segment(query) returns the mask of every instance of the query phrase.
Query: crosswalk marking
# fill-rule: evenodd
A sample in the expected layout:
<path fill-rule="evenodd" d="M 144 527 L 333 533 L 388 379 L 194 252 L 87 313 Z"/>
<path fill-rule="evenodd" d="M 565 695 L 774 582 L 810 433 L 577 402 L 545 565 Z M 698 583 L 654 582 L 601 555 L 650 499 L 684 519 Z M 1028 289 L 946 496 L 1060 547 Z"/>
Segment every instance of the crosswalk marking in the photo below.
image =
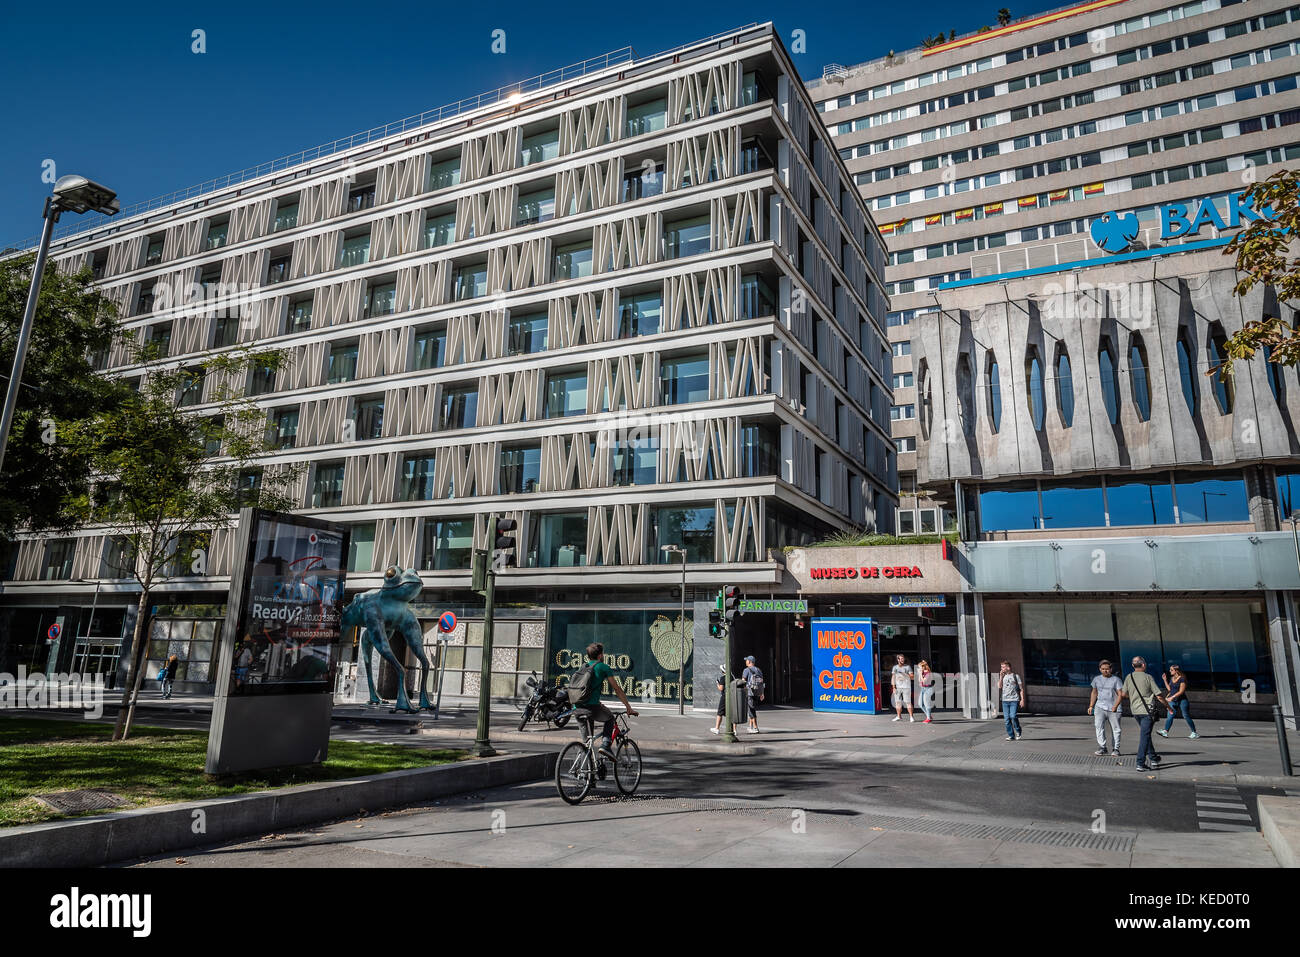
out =
<path fill-rule="evenodd" d="M 1195 791 L 1195 804 L 1199 829 L 1203 831 L 1255 831 L 1253 819 L 1236 786 L 1222 785 L 1197 784 Z"/>

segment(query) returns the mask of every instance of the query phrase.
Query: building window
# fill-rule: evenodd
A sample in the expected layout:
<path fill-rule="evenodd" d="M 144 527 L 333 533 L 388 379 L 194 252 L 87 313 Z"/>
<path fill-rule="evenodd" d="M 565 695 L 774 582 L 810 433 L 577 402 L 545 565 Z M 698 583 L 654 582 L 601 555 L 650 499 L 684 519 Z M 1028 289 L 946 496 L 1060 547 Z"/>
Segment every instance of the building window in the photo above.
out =
<path fill-rule="evenodd" d="M 289 278 L 291 261 L 291 255 L 283 255 L 270 259 L 268 265 L 267 284 L 275 284 L 284 281 Z"/>
<path fill-rule="evenodd" d="M 1177 358 L 1181 388 L 1189 413 L 1196 416 L 1197 394 L 1196 378 L 1194 372 L 1194 349 L 1188 327 L 1184 326 L 1180 329 L 1176 343 Z"/>
<path fill-rule="evenodd" d="M 1041 432 L 1045 423 L 1045 400 L 1044 381 L 1042 365 L 1037 348 L 1030 346 L 1026 363 L 1026 374 L 1028 386 L 1027 395 L 1030 417 L 1035 431 Z"/>
<path fill-rule="evenodd" d="M 775 431 L 772 427 L 761 425 L 748 425 L 741 428 L 739 447 L 740 461 L 740 474 L 745 477 L 759 477 L 779 474 L 779 441 Z"/>
<path fill-rule="evenodd" d="M 443 364 L 446 342 L 446 331 L 442 328 L 420 331 L 415 337 L 414 350 L 414 368 L 418 370 L 424 370 L 436 368 Z"/>
<path fill-rule="evenodd" d="M 664 182 L 664 168 L 657 164 L 652 166 L 632 171 L 624 174 L 622 198 L 624 202 L 630 202 L 663 194 Z"/>
<path fill-rule="evenodd" d="M 358 342 L 343 344 L 332 344 L 330 352 L 327 373 L 327 381 L 331 384 L 353 381 L 356 377 L 358 354 Z"/>
<path fill-rule="evenodd" d="M 396 282 L 374 284 L 368 288 L 365 309 L 365 315 L 369 318 L 394 314 L 396 310 Z"/>
<path fill-rule="evenodd" d="M 1059 344 L 1057 352 L 1056 367 L 1057 380 L 1056 385 L 1058 404 L 1058 409 L 1063 427 L 1068 428 L 1072 427 L 1074 408 L 1074 398 L 1071 369 L 1068 354 L 1064 346 Z"/>
<path fill-rule="evenodd" d="M 1130 342 L 1129 358 L 1132 396 L 1139 420 L 1144 422 L 1150 420 L 1150 387 L 1146 351 L 1141 335 L 1133 332 Z"/>
<path fill-rule="evenodd" d="M 1111 424 L 1116 424 L 1119 419 L 1119 409 L 1120 395 L 1117 369 L 1113 347 L 1108 337 L 1103 337 L 1098 354 L 1100 382 L 1104 404 Z"/>
<path fill-rule="evenodd" d="M 531 354 L 547 349 L 549 320 L 546 312 L 512 316 L 509 321 L 507 350 L 510 355 Z"/>
<path fill-rule="evenodd" d="M 1272 361 L 1272 348 L 1266 345 L 1263 349 L 1264 366 L 1267 382 L 1275 402 L 1281 402 L 1285 394 L 1284 370 L 1276 362 Z"/>
<path fill-rule="evenodd" d="M 1158 478 L 1111 479 L 1106 480 L 1106 492 L 1108 523 L 1111 527 L 1169 524 L 1173 524 L 1175 519 L 1172 487 L 1167 472 Z"/>
<path fill-rule="evenodd" d="M 236 316 L 221 316 L 215 322 L 213 348 L 222 348 L 235 345 L 238 341 L 240 319 Z"/>
<path fill-rule="evenodd" d="M 1235 389 L 1233 381 L 1230 377 L 1225 379 L 1219 373 L 1227 358 L 1226 339 L 1222 326 L 1218 323 L 1212 323 L 1209 328 L 1206 344 L 1209 367 L 1212 373 L 1210 380 L 1215 400 L 1222 415 L 1232 414 L 1235 398 Z"/>
<path fill-rule="evenodd" d="M 612 449 L 613 484 L 618 486 L 649 485 L 656 483 L 659 444 L 656 437 L 646 436 L 629 440 L 624 439 L 617 442 Z"/>
<path fill-rule="evenodd" d="M 369 261 L 370 235 L 368 229 L 365 233 L 344 238 L 340 256 L 340 267 L 349 267 L 364 264 Z"/>
<path fill-rule="evenodd" d="M 164 241 L 162 237 L 157 238 L 149 238 L 144 265 L 148 266 L 156 265 L 162 262 Z"/>
<path fill-rule="evenodd" d="M 1173 475 L 1179 524 L 1215 522 L 1250 522 L 1249 506 L 1244 477 L 1237 474 L 1212 474 L 1189 472 L 1178 472 Z"/>
<path fill-rule="evenodd" d="M 666 256 L 673 259 L 696 255 L 709 251 L 710 219 L 706 216 L 665 225 Z"/>
<path fill-rule="evenodd" d="M 916 528 L 916 514 L 915 510 L 905 510 L 899 509 L 896 513 L 897 530 L 899 535 L 910 535 L 915 534 Z"/>
<path fill-rule="evenodd" d="M 356 212 L 371 208 L 375 205 L 376 191 L 376 186 L 372 183 L 354 187 L 349 193 L 346 209 L 346 213 Z"/>
<path fill-rule="evenodd" d="M 435 496 L 435 458 L 431 455 L 407 456 L 403 461 L 402 484 L 402 499 L 407 501 L 432 500 Z"/>
<path fill-rule="evenodd" d="M 558 127 L 529 136 L 524 137 L 521 144 L 521 166 L 527 166 L 556 158 L 559 154 L 559 132 Z"/>
<path fill-rule="evenodd" d="M 661 318 L 662 295 L 659 291 L 620 298 L 620 311 L 620 338 L 628 338 L 636 336 L 657 334 L 660 330 Z"/>
<path fill-rule="evenodd" d="M 658 563 L 665 564 L 681 561 L 676 554 L 664 552 L 662 546 L 670 543 L 686 550 L 686 561 L 693 563 L 712 563 L 715 559 L 715 535 L 716 509 L 710 506 L 693 508 L 662 508 L 654 510 L 655 540 L 655 554 Z"/>
<path fill-rule="evenodd" d="M 516 214 L 516 225 L 523 226 L 549 221 L 555 218 L 555 191 L 553 187 L 520 195 L 518 200 Z"/>
<path fill-rule="evenodd" d="M 270 393 L 275 391 L 276 370 L 272 367 L 262 364 L 257 364 L 250 370 L 249 395 L 261 395 Z"/>
<path fill-rule="evenodd" d="M 764 318 L 774 315 L 776 311 L 775 299 L 768 281 L 759 275 L 742 276 L 740 288 L 740 319 Z"/>
<path fill-rule="evenodd" d="M 574 371 L 569 373 L 559 372 L 552 373 L 547 376 L 547 399 L 546 416 L 552 418 L 585 414 L 587 410 L 587 377 L 585 371 Z"/>
<path fill-rule="evenodd" d="M 288 306 L 288 332 L 295 333 L 310 330 L 315 296 L 309 295 L 305 297 L 291 300 Z"/>
<path fill-rule="evenodd" d="M 709 400 L 709 362 L 707 354 L 664 360 L 661 367 L 662 387 L 662 402 L 667 405 L 705 401 Z"/>
<path fill-rule="evenodd" d="M 293 448 L 296 443 L 296 435 L 299 419 L 299 409 L 295 407 L 277 410 L 273 415 L 273 442 L 276 448 L 281 450 Z"/>
<path fill-rule="evenodd" d="M 299 203 L 295 201 L 291 203 L 277 206 L 273 227 L 273 231 L 279 231 L 293 228 L 297 225 L 299 209 Z"/>
<path fill-rule="evenodd" d="M 452 243 L 455 239 L 455 211 L 447 213 L 439 214 L 427 214 L 425 224 L 425 248 L 434 248 Z"/>
<path fill-rule="evenodd" d="M 432 163 L 430 167 L 428 187 L 429 191 L 435 191 L 455 186 L 460 183 L 460 159 L 458 155 L 448 159 Z"/>
<path fill-rule="evenodd" d="M 504 494 L 530 494 L 538 491 L 540 479 L 540 446 L 527 446 L 502 449 L 499 472 L 500 492 Z"/>
<path fill-rule="evenodd" d="M 629 104 L 626 108 L 626 136 L 631 137 L 662 130 L 666 127 L 666 99 L 660 98 L 637 104 Z"/>
<path fill-rule="evenodd" d="M 999 432 L 1002 412 L 1002 407 L 999 366 L 993 352 L 991 350 L 986 353 L 986 386 L 988 394 L 988 411 L 991 431 L 995 434 Z"/>
<path fill-rule="evenodd" d="M 41 577 L 42 580 L 70 580 L 76 546 L 76 540 L 71 538 L 65 539 L 52 539 L 47 543 L 45 551 L 45 559 Z"/>
<path fill-rule="evenodd" d="M 533 567 L 578 567 L 586 565 L 587 523 L 587 512 L 573 512 L 541 514 L 534 519 L 528 552 L 529 565 Z"/>
<path fill-rule="evenodd" d="M 226 244 L 228 231 L 228 220 L 210 224 L 206 240 L 206 249 L 211 250 L 219 248 Z"/>
<path fill-rule="evenodd" d="M 477 387 L 464 387 L 456 389 L 447 389 L 443 394 L 439 426 L 439 430 L 448 430 L 470 428 L 476 426 L 477 402 Z"/>
<path fill-rule="evenodd" d="M 472 563 L 474 518 L 448 520 L 425 520 L 421 551 L 421 570 L 457 570 L 470 568 Z"/>
<path fill-rule="evenodd" d="M 328 462 L 317 464 L 313 486 L 311 504 L 314 508 L 336 507 L 341 505 L 344 473 L 344 462 Z"/>
<path fill-rule="evenodd" d="M 466 300 L 487 295 L 487 267 L 486 263 L 462 266 L 455 273 L 454 294 L 456 300 Z"/>
<path fill-rule="evenodd" d="M 371 440 L 381 438 L 383 431 L 383 422 L 384 400 L 382 396 L 356 399 L 355 418 L 356 438 L 362 440 Z"/>
<path fill-rule="evenodd" d="M 559 247 L 555 250 L 553 260 L 553 279 L 557 281 L 592 276 L 592 244 L 588 242 Z"/>
<path fill-rule="evenodd" d="M 204 370 L 200 367 L 196 366 L 185 370 L 182 382 L 179 405 L 186 406 L 197 404 L 202 401 L 202 395 L 204 379 Z"/>
<path fill-rule="evenodd" d="M 376 527 L 376 522 L 353 524 L 350 529 L 348 563 L 347 567 L 349 572 L 367 572 L 373 569 L 374 550 Z"/>

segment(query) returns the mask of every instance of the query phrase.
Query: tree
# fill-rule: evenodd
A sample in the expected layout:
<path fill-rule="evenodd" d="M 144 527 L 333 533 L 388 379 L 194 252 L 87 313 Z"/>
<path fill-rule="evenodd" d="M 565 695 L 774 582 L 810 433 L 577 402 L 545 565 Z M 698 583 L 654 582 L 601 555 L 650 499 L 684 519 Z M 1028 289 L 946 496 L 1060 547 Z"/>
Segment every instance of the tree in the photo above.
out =
<path fill-rule="evenodd" d="M 1008 25 L 1012 18 L 1011 13 L 1008 8 L 1000 8 L 997 12 L 997 21 L 1000 27 L 1004 27 Z"/>
<path fill-rule="evenodd" d="M 1300 171 L 1283 170 L 1245 190 L 1242 206 L 1251 205 L 1262 214 L 1235 236 L 1225 249 L 1225 255 L 1235 255 L 1238 280 L 1233 290 L 1240 297 L 1259 283 L 1274 287 L 1278 304 L 1300 301 L 1300 265 L 1295 238 L 1300 230 Z M 1232 376 L 1234 360 L 1250 360 L 1258 349 L 1264 349 L 1266 360 L 1282 366 L 1293 366 L 1300 362 L 1300 330 L 1279 316 L 1265 315 L 1264 319 L 1249 321 L 1226 341 L 1226 359 L 1207 372 L 1225 378 Z"/>
<path fill-rule="evenodd" d="M 92 289 L 90 270 L 70 275 L 50 267 L 43 278 L 0 483 L 0 539 L 12 539 L 20 528 L 32 531 L 64 531 L 75 526 L 89 485 L 90 461 L 62 438 L 89 418 L 120 404 L 128 390 L 123 381 L 95 372 L 90 356 L 108 351 L 119 327 L 113 303 Z M 0 262 L 0 390 L 7 389 L 35 257 L 28 254 Z"/>
<path fill-rule="evenodd" d="M 287 358 L 281 351 L 244 349 L 216 355 L 190 366 L 167 366 L 147 344 L 136 351 L 145 365 L 138 389 L 119 407 L 97 415 L 76 432 L 75 444 L 101 478 L 96 484 L 86 517 L 116 529 L 125 559 L 117 572 L 134 577 L 140 588 L 130 664 L 113 740 L 123 740 L 129 733 L 147 655 L 150 596 L 155 588 L 176 575 L 201 573 L 212 529 L 229 525 L 240 507 L 251 504 L 278 510 L 296 506 L 285 494 L 301 467 L 264 470 L 255 465 L 259 455 L 270 450 L 265 412 L 244 395 L 244 384 L 254 367 L 281 369 Z M 207 382 L 208 401 L 219 404 L 220 414 L 196 414 L 188 409 L 201 395 Z"/>

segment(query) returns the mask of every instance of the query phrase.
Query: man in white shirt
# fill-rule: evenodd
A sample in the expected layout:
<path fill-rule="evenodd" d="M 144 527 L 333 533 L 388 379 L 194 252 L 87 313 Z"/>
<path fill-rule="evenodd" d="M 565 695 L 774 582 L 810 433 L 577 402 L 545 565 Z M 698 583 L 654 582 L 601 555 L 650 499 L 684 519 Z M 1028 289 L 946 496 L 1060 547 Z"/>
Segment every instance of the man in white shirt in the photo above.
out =
<path fill-rule="evenodd" d="M 1109 660 L 1102 660 L 1099 664 L 1100 674 L 1091 681 L 1091 694 L 1088 714 L 1094 716 L 1095 732 L 1098 748 L 1094 753 L 1099 756 L 1107 754 L 1105 727 L 1107 720 L 1111 725 L 1113 743 L 1110 753 L 1115 756 L 1120 755 L 1121 716 L 1118 706 L 1118 699 L 1122 684 L 1121 680 L 1113 671 L 1113 667 Z"/>
<path fill-rule="evenodd" d="M 911 693 L 911 684 L 913 677 L 913 672 L 904 655 L 898 654 L 896 658 L 896 663 L 891 672 L 891 682 L 893 693 L 893 702 L 896 708 L 896 716 L 893 721 L 901 721 L 902 709 L 905 703 L 908 710 L 910 721 L 915 722 Z"/>

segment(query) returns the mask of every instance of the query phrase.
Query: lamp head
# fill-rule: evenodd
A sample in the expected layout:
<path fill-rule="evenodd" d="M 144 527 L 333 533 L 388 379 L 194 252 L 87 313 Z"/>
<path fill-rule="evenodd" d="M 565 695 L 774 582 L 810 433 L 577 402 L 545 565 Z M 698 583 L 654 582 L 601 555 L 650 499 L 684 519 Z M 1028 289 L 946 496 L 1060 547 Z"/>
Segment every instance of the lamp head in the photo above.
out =
<path fill-rule="evenodd" d="M 80 175 L 66 175 L 59 178 L 54 187 L 53 193 L 55 206 L 60 210 L 82 213 L 93 211 L 109 216 L 116 214 L 121 208 L 115 192 Z"/>

